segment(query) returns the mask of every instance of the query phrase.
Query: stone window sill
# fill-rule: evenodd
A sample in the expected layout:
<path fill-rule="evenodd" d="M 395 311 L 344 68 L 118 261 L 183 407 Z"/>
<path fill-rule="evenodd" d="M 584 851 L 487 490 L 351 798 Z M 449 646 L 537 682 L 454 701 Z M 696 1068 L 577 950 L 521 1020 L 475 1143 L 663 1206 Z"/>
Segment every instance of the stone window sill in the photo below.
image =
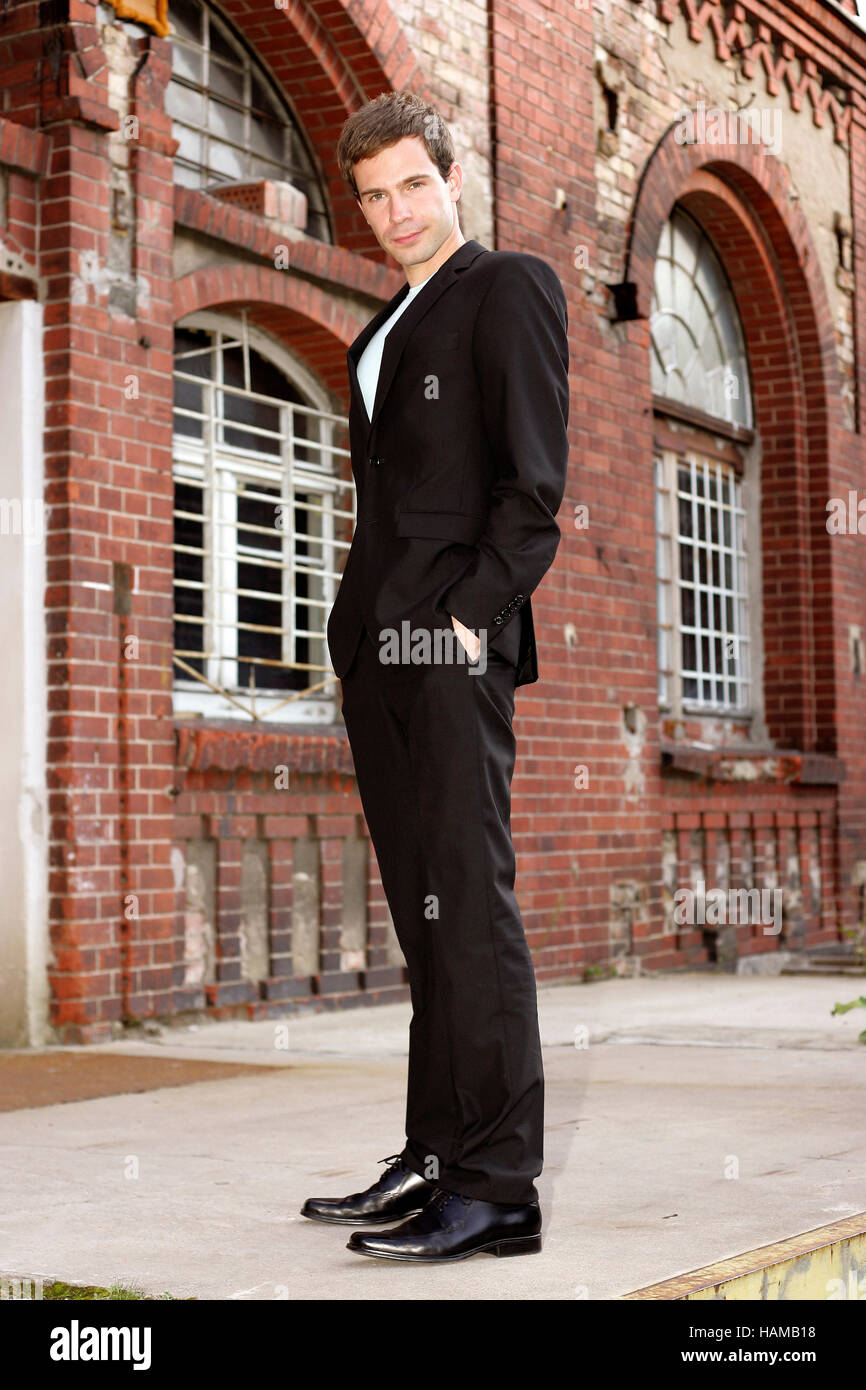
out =
<path fill-rule="evenodd" d="M 692 745 L 678 745 L 661 742 L 661 770 L 663 774 L 685 777 L 703 778 L 708 781 L 746 784 L 755 782 L 806 785 L 837 785 L 845 779 L 845 768 L 842 759 L 826 754 L 809 754 L 790 749 L 703 748 Z"/>
<path fill-rule="evenodd" d="M 175 720 L 176 755 L 175 766 L 182 771 L 249 772 L 271 772 L 277 764 L 300 773 L 318 773 L 335 772 L 353 774 L 354 767 L 344 725 L 299 726 L 275 725 L 264 722 L 240 724 L 236 721 L 203 720 L 187 721 Z"/>

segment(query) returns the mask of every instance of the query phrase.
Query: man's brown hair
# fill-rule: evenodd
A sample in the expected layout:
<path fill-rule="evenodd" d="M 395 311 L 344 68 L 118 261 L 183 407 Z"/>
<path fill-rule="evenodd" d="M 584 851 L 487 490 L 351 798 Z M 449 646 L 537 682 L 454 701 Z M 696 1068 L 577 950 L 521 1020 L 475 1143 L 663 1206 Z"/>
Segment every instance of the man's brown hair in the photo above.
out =
<path fill-rule="evenodd" d="M 410 92 L 385 92 L 374 98 L 347 119 L 342 129 L 337 146 L 337 158 L 341 173 L 356 198 L 360 199 L 353 172 L 354 164 L 407 136 L 418 136 L 423 140 L 429 156 L 444 180 L 455 158 L 455 149 L 451 134 L 437 109 Z"/>

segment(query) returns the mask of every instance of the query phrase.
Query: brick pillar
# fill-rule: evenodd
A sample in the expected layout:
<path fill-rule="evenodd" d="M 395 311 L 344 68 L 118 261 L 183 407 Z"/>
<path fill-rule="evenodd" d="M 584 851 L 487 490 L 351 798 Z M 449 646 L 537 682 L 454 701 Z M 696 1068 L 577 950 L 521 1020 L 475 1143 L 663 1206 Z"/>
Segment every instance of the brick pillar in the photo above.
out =
<path fill-rule="evenodd" d="M 56 76 L 43 66 L 42 115 L 52 151 L 42 189 L 40 270 L 45 282 L 46 496 L 49 504 L 47 609 L 49 692 L 50 926 L 54 953 L 52 1022 L 61 1040 L 88 1042 L 108 1036 L 121 1020 L 170 1010 L 181 967 L 175 935 L 171 840 L 173 767 L 172 680 L 172 157 L 176 146 L 161 105 L 171 66 L 169 42 L 112 28 L 110 55 L 99 45 L 97 30 L 84 22 L 57 25 L 62 53 Z M 73 12 L 96 20 L 96 6 L 83 1 Z"/>

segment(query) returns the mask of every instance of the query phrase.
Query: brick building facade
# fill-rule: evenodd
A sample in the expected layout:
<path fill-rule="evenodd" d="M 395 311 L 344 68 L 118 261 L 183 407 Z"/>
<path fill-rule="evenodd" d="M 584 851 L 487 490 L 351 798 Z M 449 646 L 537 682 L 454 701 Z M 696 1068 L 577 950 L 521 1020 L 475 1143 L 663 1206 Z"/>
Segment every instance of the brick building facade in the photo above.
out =
<path fill-rule="evenodd" d="M 10 3 L 0 13 L 0 388 L 4 682 L 0 688 L 5 884 L 0 969 L 3 1042 L 101 1041 L 129 1023 L 191 1011 L 259 1017 L 408 998 L 408 987 L 364 823 L 322 633 L 353 519 L 346 432 L 346 350 L 365 322 L 400 286 L 339 177 L 334 148 L 345 116 L 383 89 L 410 89 L 437 105 L 453 131 L 466 181 L 459 211 L 464 236 L 540 255 L 555 267 L 570 301 L 572 459 L 557 560 L 533 598 L 541 680 L 518 691 L 512 826 L 518 858 L 517 890 L 539 982 L 610 966 L 619 971 L 733 964 L 745 956 L 832 941 L 863 926 L 866 882 L 866 722 L 863 718 L 866 466 L 866 30 L 852 2 L 635 0 L 520 6 L 504 1 L 243 3 Z M 776 922 L 679 920 L 678 893 L 698 887 L 778 890 Z"/>

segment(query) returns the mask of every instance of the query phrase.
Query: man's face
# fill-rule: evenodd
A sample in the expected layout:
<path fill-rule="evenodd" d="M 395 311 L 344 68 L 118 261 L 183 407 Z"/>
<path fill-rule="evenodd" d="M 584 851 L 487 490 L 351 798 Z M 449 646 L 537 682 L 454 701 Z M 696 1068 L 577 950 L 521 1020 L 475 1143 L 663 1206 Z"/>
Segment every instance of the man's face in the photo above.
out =
<path fill-rule="evenodd" d="M 443 180 L 420 136 L 408 136 L 353 165 L 353 172 L 359 195 L 359 206 L 381 246 L 404 267 L 418 266 L 431 260 L 447 241 L 460 234 L 456 208 L 462 185 L 462 171 L 455 161 L 451 166 L 447 180 Z"/>

